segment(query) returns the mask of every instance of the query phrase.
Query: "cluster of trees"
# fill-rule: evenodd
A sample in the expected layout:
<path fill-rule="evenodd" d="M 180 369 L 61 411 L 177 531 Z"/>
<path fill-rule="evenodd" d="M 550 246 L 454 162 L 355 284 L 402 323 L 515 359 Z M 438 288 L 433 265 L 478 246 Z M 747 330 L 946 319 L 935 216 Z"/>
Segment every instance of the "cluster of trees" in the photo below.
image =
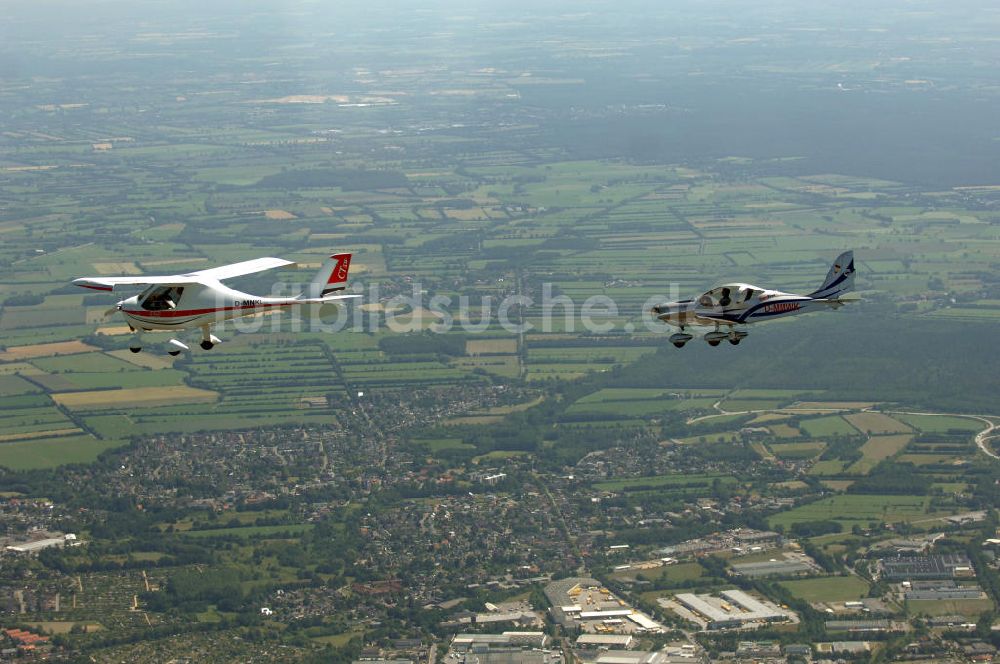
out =
<path fill-rule="evenodd" d="M 44 301 L 44 296 L 39 294 L 22 294 L 12 295 L 6 298 L 2 306 L 33 306 L 42 304 Z"/>
<path fill-rule="evenodd" d="M 842 311 L 833 316 L 803 317 L 790 326 L 770 326 L 752 335 L 755 353 L 716 353 L 698 346 L 689 362 L 678 362 L 673 348 L 663 348 L 654 355 L 625 368 L 615 377 L 604 378 L 608 387 L 662 387 L 668 384 L 713 388 L 762 388 L 787 389 L 790 385 L 809 390 L 825 390 L 825 399 L 896 401 L 956 412 L 979 412 L 993 408 L 995 376 L 989 362 L 983 362 L 982 348 L 989 348 L 992 326 L 923 319 L 917 325 L 912 319 L 863 315 L 864 303 L 858 309 Z"/>
<path fill-rule="evenodd" d="M 239 611 L 243 604 L 244 595 L 239 574 L 235 569 L 224 567 L 215 567 L 209 573 L 196 569 L 178 571 L 172 575 L 163 591 L 144 593 L 142 597 L 144 604 L 154 611 L 166 611 L 170 609 L 177 609 L 189 613 L 204 611 L 209 604 L 215 604 L 219 610 L 228 612 Z"/>
<path fill-rule="evenodd" d="M 797 537 L 813 537 L 822 535 L 842 532 L 843 528 L 842 523 L 832 520 L 817 520 L 813 521 L 806 521 L 794 523 L 790 528 L 790 533 Z"/>
<path fill-rule="evenodd" d="M 860 448 L 866 440 L 864 436 L 858 435 L 841 435 L 831 435 L 828 439 L 827 445 L 820 457 L 821 460 L 841 460 L 847 466 L 861 459 L 863 455 Z"/>
<path fill-rule="evenodd" d="M 872 470 L 870 474 L 857 480 L 849 487 L 848 492 L 859 494 L 904 495 L 925 495 L 930 491 L 933 478 L 919 473 L 914 465 L 885 461 Z"/>
<path fill-rule="evenodd" d="M 424 333 L 407 335 L 385 336 L 379 339 L 379 349 L 399 360 L 398 356 L 429 355 L 465 356 L 466 336 L 457 334 L 438 334 Z"/>

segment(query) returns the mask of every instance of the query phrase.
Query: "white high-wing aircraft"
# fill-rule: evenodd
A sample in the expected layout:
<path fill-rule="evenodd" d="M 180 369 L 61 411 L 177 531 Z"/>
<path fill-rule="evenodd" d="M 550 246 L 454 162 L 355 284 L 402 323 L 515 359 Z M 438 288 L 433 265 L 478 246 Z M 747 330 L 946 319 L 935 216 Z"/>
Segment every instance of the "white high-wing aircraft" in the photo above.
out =
<path fill-rule="evenodd" d="M 658 305 L 652 308 L 652 313 L 660 320 L 681 330 L 668 338 L 679 349 L 694 337 L 685 331 L 686 326 L 713 326 L 714 330 L 703 336 L 710 346 L 718 346 L 724 339 L 736 346 L 748 333 L 736 326 L 824 309 L 835 309 L 858 298 L 847 295 L 853 290 L 855 270 L 853 251 L 846 251 L 836 259 L 820 288 L 807 295 L 802 295 L 761 288 L 746 283 L 730 283 L 712 289 L 695 300 L 684 300 Z M 727 331 L 720 330 L 722 326 L 728 327 Z"/>
<path fill-rule="evenodd" d="M 208 350 L 221 341 L 211 333 L 211 326 L 230 319 L 255 315 L 265 311 L 300 307 L 304 305 L 322 305 L 359 297 L 353 294 L 340 294 L 346 287 L 352 253 L 343 253 L 329 256 L 304 292 L 294 297 L 260 297 L 235 290 L 223 284 L 224 280 L 277 268 L 297 265 L 292 261 L 268 257 L 177 275 L 121 277 L 90 277 L 74 279 L 73 283 L 84 288 L 111 292 L 124 287 L 137 286 L 146 287 L 139 294 L 122 300 L 109 313 L 120 312 L 134 335 L 130 343 L 130 351 L 140 353 L 142 332 L 158 330 L 177 331 L 200 328 L 202 332 L 201 349 Z M 175 356 L 183 350 L 189 350 L 188 346 L 175 338 L 168 342 L 168 353 Z"/>

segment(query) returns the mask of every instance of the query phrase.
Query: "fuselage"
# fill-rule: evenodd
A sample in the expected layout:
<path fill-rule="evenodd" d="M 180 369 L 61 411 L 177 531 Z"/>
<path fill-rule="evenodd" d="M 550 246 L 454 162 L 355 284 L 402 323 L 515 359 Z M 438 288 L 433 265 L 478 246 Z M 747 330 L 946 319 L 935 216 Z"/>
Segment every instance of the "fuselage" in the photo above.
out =
<path fill-rule="evenodd" d="M 697 326 L 740 325 L 823 309 L 830 307 L 829 301 L 808 296 L 760 288 L 747 284 L 730 284 L 709 291 L 697 299 L 683 300 L 657 305 L 652 311 L 659 320 L 678 327 Z"/>
<path fill-rule="evenodd" d="M 291 307 L 302 304 L 299 299 L 286 297 L 260 297 L 232 289 L 219 282 L 213 283 L 192 283 L 167 286 L 159 285 L 151 286 L 140 294 L 121 301 L 118 307 L 128 325 L 134 330 L 180 330 L 201 327 L 236 318 L 254 315 L 267 311 Z"/>

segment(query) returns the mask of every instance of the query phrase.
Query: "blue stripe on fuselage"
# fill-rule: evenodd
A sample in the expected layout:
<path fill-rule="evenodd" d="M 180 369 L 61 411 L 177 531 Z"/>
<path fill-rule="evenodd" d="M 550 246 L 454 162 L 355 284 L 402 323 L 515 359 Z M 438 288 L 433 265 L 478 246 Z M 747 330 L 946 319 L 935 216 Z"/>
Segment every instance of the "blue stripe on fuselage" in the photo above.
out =
<path fill-rule="evenodd" d="M 769 300 L 764 302 L 760 302 L 745 311 L 736 318 L 736 322 L 742 323 L 752 316 L 756 317 L 771 316 L 792 313 L 796 313 L 801 310 L 801 306 L 812 302 L 812 299 L 797 299 L 795 300 L 777 300 L 779 301 Z M 793 303 L 801 305 L 799 310 L 785 311 L 778 311 L 757 313 L 759 310 L 773 305 L 783 304 L 785 303 Z"/>

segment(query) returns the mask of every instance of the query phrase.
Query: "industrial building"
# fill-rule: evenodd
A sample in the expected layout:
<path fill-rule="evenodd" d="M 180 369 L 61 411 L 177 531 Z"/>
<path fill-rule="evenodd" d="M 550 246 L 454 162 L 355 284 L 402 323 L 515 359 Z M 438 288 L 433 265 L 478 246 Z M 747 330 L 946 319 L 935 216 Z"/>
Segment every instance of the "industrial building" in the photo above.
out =
<path fill-rule="evenodd" d="M 752 623 L 780 622 L 794 619 L 794 614 L 782 609 L 770 602 L 763 602 L 740 590 L 728 590 L 721 593 L 719 598 L 706 595 L 697 595 L 690 593 L 678 594 L 675 599 L 678 604 L 702 619 L 709 629 L 739 628 Z"/>
<path fill-rule="evenodd" d="M 583 634 L 578 637 L 576 641 L 576 647 L 584 649 L 610 648 L 619 649 L 629 649 L 635 644 L 635 638 L 629 634 Z"/>
<path fill-rule="evenodd" d="M 68 533 L 64 535 L 15 544 L 5 547 L 5 552 L 20 554 L 36 554 L 42 550 L 53 547 L 76 546 L 80 544 L 75 534 Z"/>
<path fill-rule="evenodd" d="M 812 647 L 807 644 L 789 644 L 784 647 L 784 653 L 786 657 L 794 657 L 804 659 L 810 658 L 812 654 Z"/>
<path fill-rule="evenodd" d="M 844 632 L 853 634 L 868 633 L 876 633 L 894 631 L 899 631 L 902 626 L 887 619 L 871 619 L 869 620 L 836 620 L 826 621 L 825 626 L 828 633 Z"/>
<path fill-rule="evenodd" d="M 814 644 L 817 653 L 825 655 L 839 654 L 862 655 L 872 652 L 872 643 L 865 641 L 835 641 L 831 642 L 820 642 Z"/>
<path fill-rule="evenodd" d="M 613 594 L 596 580 L 584 577 L 574 577 L 551 582 L 544 591 L 551 604 L 550 614 L 557 623 L 567 628 L 583 627 L 586 631 L 605 632 L 618 631 L 653 632 L 658 633 L 664 631 L 663 626 L 648 616 L 634 609 L 626 602 Z"/>
<path fill-rule="evenodd" d="M 976 585 L 960 586 L 953 580 L 942 580 L 938 581 L 923 581 L 903 582 L 905 600 L 921 601 L 982 599 L 984 594 L 980 586 Z"/>
<path fill-rule="evenodd" d="M 609 651 L 601 653 L 596 659 L 592 660 L 592 664 L 691 664 L 694 660 L 692 651 L 681 651 L 681 649 L 665 649 L 656 652 L 646 651 Z"/>
<path fill-rule="evenodd" d="M 738 644 L 735 653 L 739 661 L 750 660 L 756 660 L 772 658 L 777 658 L 781 656 L 781 651 L 780 644 L 773 642 L 742 641 Z"/>
<path fill-rule="evenodd" d="M 473 621 L 477 624 L 502 623 L 506 622 L 515 623 L 522 627 L 541 626 L 541 621 L 537 615 L 531 611 L 492 611 L 475 614 Z"/>
<path fill-rule="evenodd" d="M 588 577 L 571 577 L 555 581 L 545 587 L 544 592 L 552 607 L 559 607 L 577 604 L 577 600 L 583 588 L 596 587 L 600 587 L 601 583 L 595 579 Z"/>
<path fill-rule="evenodd" d="M 762 551 L 766 549 L 780 547 L 784 541 L 779 533 L 771 531 L 759 531 L 747 528 L 739 528 L 727 531 L 665 547 L 658 552 L 660 556 L 669 556 L 679 558 L 707 555 L 714 553 L 734 551 L 740 553 Z"/>
<path fill-rule="evenodd" d="M 799 576 L 812 574 L 817 571 L 816 567 L 803 559 L 784 559 L 760 562 L 733 564 L 731 569 L 735 574 L 749 578 L 761 578 L 771 576 Z"/>
<path fill-rule="evenodd" d="M 508 631 L 501 634 L 479 634 L 465 633 L 456 635 L 452 641 L 450 651 L 444 660 L 450 664 L 556 664 L 560 658 L 559 650 L 546 650 L 550 638 L 542 632 L 524 632 Z"/>
<path fill-rule="evenodd" d="M 508 631 L 501 634 L 489 634 L 467 633 L 458 634 L 452 639 L 451 647 L 455 650 L 482 650 L 520 648 L 544 648 L 548 643 L 549 637 L 543 632 L 520 632 Z"/>
<path fill-rule="evenodd" d="M 954 614 L 954 615 L 933 616 L 927 619 L 928 626 L 935 628 L 954 628 L 973 629 L 977 626 L 975 621 L 966 616 Z"/>
<path fill-rule="evenodd" d="M 552 651 L 535 649 L 531 650 L 508 649 L 496 651 L 470 652 L 458 658 L 457 664 L 558 664 L 560 660 L 559 650 Z"/>
<path fill-rule="evenodd" d="M 897 581 L 927 579 L 946 579 L 962 577 L 975 577 L 975 572 L 971 562 L 965 554 L 940 554 L 925 556 L 903 556 L 879 560 L 882 578 L 888 581 Z"/>

